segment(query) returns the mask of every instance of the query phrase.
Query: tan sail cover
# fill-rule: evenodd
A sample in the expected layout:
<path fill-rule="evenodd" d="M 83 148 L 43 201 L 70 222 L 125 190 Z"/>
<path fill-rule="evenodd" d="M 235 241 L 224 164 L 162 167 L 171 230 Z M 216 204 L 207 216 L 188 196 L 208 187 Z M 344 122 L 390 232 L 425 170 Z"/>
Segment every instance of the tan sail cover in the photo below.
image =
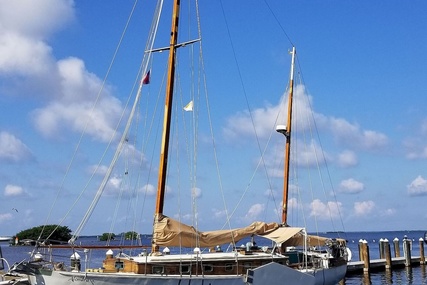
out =
<path fill-rule="evenodd" d="M 279 244 L 283 243 L 287 241 L 299 233 L 302 232 L 303 228 L 291 227 L 280 227 L 266 234 L 261 234 L 259 235 L 263 237 L 271 240 Z"/>
<path fill-rule="evenodd" d="M 194 227 L 186 225 L 163 215 L 154 225 L 153 242 L 155 245 L 162 246 L 205 247 L 215 247 L 213 246 L 236 242 L 246 237 L 248 237 L 254 234 L 259 235 L 266 234 L 280 227 L 277 223 L 255 222 L 246 227 L 228 230 L 223 230 L 202 232 L 196 231 Z"/>
<path fill-rule="evenodd" d="M 326 242 L 326 241 L 331 240 L 331 238 L 312 235 L 307 235 L 307 246 L 325 246 Z M 304 246 L 304 241 L 305 237 L 302 232 L 299 232 L 284 242 L 284 246 Z M 339 244 L 341 245 L 345 245 L 346 243 L 347 242 L 343 239 L 336 239 Z"/>

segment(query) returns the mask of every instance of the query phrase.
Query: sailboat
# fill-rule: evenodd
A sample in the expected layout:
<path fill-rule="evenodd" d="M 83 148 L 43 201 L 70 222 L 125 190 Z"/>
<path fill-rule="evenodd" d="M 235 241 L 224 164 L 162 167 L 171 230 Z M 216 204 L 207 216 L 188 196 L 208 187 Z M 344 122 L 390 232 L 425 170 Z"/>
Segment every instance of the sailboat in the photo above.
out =
<path fill-rule="evenodd" d="M 32 285 L 63 285 L 67 284 L 80 285 L 87 284 L 102 285 L 125 284 L 216 284 L 229 285 L 252 284 L 281 284 L 332 285 L 344 278 L 347 266 L 347 255 L 345 240 L 325 238 L 308 234 L 304 227 L 290 227 L 287 220 L 292 107 L 294 72 L 296 49 L 292 49 L 289 95 L 288 120 L 286 126 L 279 125 L 276 130 L 286 136 L 282 221 L 269 223 L 256 221 L 246 227 L 202 232 L 193 227 L 167 216 L 164 207 L 166 192 L 166 180 L 168 168 L 172 113 L 172 102 L 174 91 L 176 56 L 178 48 L 190 45 L 197 40 L 182 43 L 178 43 L 178 25 L 180 10 L 180 0 L 173 0 L 172 24 L 169 48 L 155 49 L 150 43 L 146 53 L 169 50 L 169 54 L 162 138 L 158 174 L 158 183 L 151 246 L 134 255 L 129 255 L 122 253 L 126 246 L 119 246 L 115 248 L 121 251 L 117 254 L 109 247 L 101 266 L 95 267 L 86 267 L 82 270 L 77 251 L 82 250 L 88 251 L 95 247 L 80 245 L 76 243 L 78 235 L 90 214 L 86 214 L 83 221 L 70 241 L 68 247 L 73 249 L 75 258 L 70 267 L 41 254 L 37 250 L 43 247 L 48 247 L 50 253 L 56 246 L 49 246 L 39 243 L 30 261 L 21 262 L 14 265 L 10 271 L 27 274 Z M 141 89 L 148 80 L 149 69 L 145 67 L 135 102 L 139 100 Z M 271 246 L 257 246 L 254 241 L 257 236 L 271 241 Z M 104 188 L 112 172 L 108 171 L 99 188 Z M 230 251 L 223 251 L 219 245 L 234 244 Z M 173 253 L 169 250 L 174 247 L 192 249 Z M 246 245 L 238 247 L 235 243 L 247 239 Z M 125 129 L 120 143 L 126 142 L 127 138 Z M 134 115 L 136 102 L 129 114 Z M 194 107 L 187 104 L 187 109 Z M 100 197 L 97 192 L 96 199 Z"/>

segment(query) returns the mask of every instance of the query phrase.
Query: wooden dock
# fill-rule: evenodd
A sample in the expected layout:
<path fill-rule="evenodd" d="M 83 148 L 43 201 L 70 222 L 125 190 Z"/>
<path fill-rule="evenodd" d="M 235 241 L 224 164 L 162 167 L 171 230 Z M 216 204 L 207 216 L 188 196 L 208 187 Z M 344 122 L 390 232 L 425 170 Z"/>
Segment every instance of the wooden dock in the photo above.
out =
<path fill-rule="evenodd" d="M 372 271 L 380 271 L 389 270 L 395 268 L 400 268 L 424 265 L 426 264 L 426 260 L 424 252 L 424 241 L 421 237 L 419 240 L 419 250 L 420 248 L 419 256 L 412 256 L 411 250 L 412 241 L 405 237 L 402 242 L 403 256 L 400 253 L 400 247 L 398 239 L 393 240 L 394 250 L 394 257 L 391 256 L 391 250 L 389 242 L 387 239 L 380 239 L 380 259 L 370 259 L 369 246 L 366 240 L 359 240 L 359 261 L 352 261 L 348 262 L 347 271 L 347 275 L 350 275 L 360 273 L 368 273 Z"/>
<path fill-rule="evenodd" d="M 352 261 L 348 263 L 347 270 L 347 274 L 349 275 L 353 274 L 362 273 L 364 272 L 365 262 L 363 261 Z M 372 271 L 383 271 L 386 269 L 386 265 L 387 265 L 386 259 L 372 259 L 374 260 L 370 260 L 369 269 Z M 392 264 L 391 268 L 402 268 L 406 267 L 406 261 L 405 257 L 394 257 L 396 258 L 392 258 Z M 411 260 L 411 266 L 419 266 L 420 264 L 420 257 L 412 257 Z"/>

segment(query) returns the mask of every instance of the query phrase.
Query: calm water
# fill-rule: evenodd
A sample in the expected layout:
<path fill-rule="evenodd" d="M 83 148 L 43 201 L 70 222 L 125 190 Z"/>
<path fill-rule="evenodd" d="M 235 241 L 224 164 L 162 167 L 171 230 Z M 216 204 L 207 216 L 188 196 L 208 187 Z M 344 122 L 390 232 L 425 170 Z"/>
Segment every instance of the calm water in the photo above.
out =
<path fill-rule="evenodd" d="M 412 246 L 412 256 L 420 256 L 419 245 L 419 239 L 424 236 L 424 231 L 391 231 L 389 232 L 360 232 L 340 233 L 338 237 L 345 238 L 348 242 L 348 247 L 352 250 L 353 261 L 358 260 L 358 243 L 360 239 L 364 239 L 368 241 L 371 259 L 375 259 L 379 258 L 379 240 L 382 238 L 387 238 L 391 244 L 392 255 L 394 255 L 393 244 L 393 239 L 398 238 L 400 241 L 400 251 L 403 256 L 402 240 L 405 235 L 413 241 Z M 418 285 L 427 284 L 427 270 L 426 266 L 417 266 L 410 268 L 395 269 L 391 273 L 381 272 L 371 273 L 368 277 L 361 274 L 347 276 L 343 284 L 348 285 L 366 285 L 370 284 L 374 285 L 387 284 L 411 284 Z M 7 259 L 11 264 L 22 260 L 28 258 L 29 254 L 34 248 L 27 246 L 11 247 L 6 242 L 0 242 L 1 249 L 3 253 L 3 257 Z M 84 261 L 85 259 L 92 264 L 97 266 L 102 263 L 105 255 L 105 250 L 97 250 L 93 254 L 89 253 L 79 252 L 82 260 L 82 269 L 84 269 Z M 72 251 L 61 250 L 61 255 L 54 257 L 56 261 L 63 261 L 69 264 L 69 258 L 72 254 Z M 98 243 L 95 237 L 81 237 L 78 242 L 87 245 Z M 324 234 L 331 237 L 337 237 L 337 234 L 328 233 Z M 148 240 L 143 240 L 143 244 L 150 244 Z M 257 245 L 261 245 L 259 241 Z"/>

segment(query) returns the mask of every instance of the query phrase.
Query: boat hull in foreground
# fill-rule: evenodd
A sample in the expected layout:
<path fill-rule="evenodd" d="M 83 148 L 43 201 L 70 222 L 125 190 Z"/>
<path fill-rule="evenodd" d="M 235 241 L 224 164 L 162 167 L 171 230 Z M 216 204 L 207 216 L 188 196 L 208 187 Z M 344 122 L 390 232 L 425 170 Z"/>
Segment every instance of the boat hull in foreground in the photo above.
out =
<path fill-rule="evenodd" d="M 74 272 L 47 270 L 41 270 L 36 274 L 29 278 L 32 285 L 47 285 L 51 284 L 72 285 L 88 285 L 86 284 L 101 285 L 134 284 L 157 285 L 175 285 L 182 284 L 203 285 L 209 284 L 212 285 L 216 284 L 227 285 L 242 285 L 246 284 L 261 285 L 269 284 L 298 285 L 302 284 L 309 285 L 315 285 L 316 278 L 311 274 L 292 269 L 274 262 L 261 266 L 253 270 L 248 270 L 248 275 L 201 275 L 197 276 L 181 275 L 146 275 L 127 273 L 120 274 L 85 272 Z"/>

